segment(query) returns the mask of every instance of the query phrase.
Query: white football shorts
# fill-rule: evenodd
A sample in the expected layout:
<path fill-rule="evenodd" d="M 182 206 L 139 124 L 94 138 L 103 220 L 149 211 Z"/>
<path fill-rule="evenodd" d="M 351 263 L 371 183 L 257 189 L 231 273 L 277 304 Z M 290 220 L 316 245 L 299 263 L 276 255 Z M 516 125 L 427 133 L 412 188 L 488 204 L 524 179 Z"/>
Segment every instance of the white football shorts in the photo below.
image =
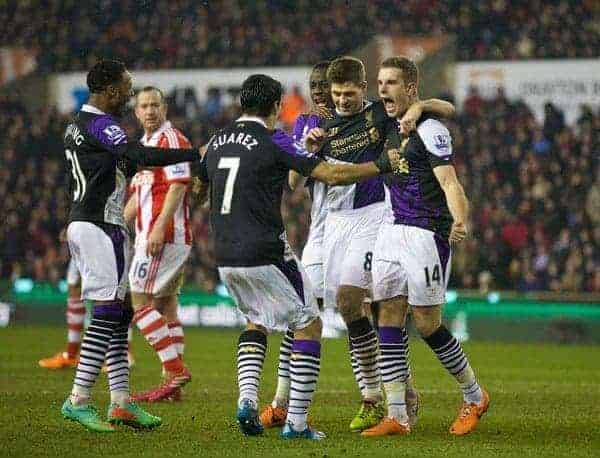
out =
<path fill-rule="evenodd" d="M 302 253 L 302 264 L 310 281 L 314 293 L 317 298 L 323 298 L 324 281 L 323 258 L 323 254 L 322 233 L 319 237 L 313 236 L 312 231 L 311 231 Z"/>
<path fill-rule="evenodd" d="M 136 244 L 134 255 L 129 273 L 129 285 L 132 293 L 141 293 L 150 295 L 156 297 L 167 297 L 179 294 L 183 281 L 185 263 L 189 256 L 191 251 L 191 245 L 165 243 L 161 251 L 155 256 L 148 256 L 146 253 L 146 242 Z"/>
<path fill-rule="evenodd" d="M 246 317 L 252 323 L 263 326 L 269 330 L 285 331 L 288 327 L 293 330 L 304 329 L 320 316 L 316 299 L 307 276 L 301 264 L 295 259 L 276 264 L 248 267 L 218 267 L 221 279 L 235 301 L 238 308 Z"/>
<path fill-rule="evenodd" d="M 373 258 L 373 300 L 377 301 L 389 299 L 399 296 L 407 296 L 409 305 L 414 306 L 427 306 L 440 305 L 445 302 L 445 295 L 451 268 L 451 249 L 448 241 L 431 231 L 417 227 L 390 223 L 385 223 L 381 226 L 375 247 Z"/>
<path fill-rule="evenodd" d="M 336 307 L 336 297 L 339 286 L 346 285 L 355 286 L 367 290 L 371 287 L 372 256 L 379 229 L 388 207 L 387 203 L 382 203 L 355 210 L 342 210 L 328 213 L 326 223 L 323 247 L 324 287 L 324 307 Z"/>
<path fill-rule="evenodd" d="M 81 298 L 91 300 L 106 301 L 124 298 L 127 288 L 127 273 L 130 261 L 130 244 L 128 234 L 124 228 L 114 225 L 106 225 L 104 229 L 94 223 L 82 221 L 75 221 L 70 223 L 67 229 L 67 238 L 71 256 L 81 276 Z"/>

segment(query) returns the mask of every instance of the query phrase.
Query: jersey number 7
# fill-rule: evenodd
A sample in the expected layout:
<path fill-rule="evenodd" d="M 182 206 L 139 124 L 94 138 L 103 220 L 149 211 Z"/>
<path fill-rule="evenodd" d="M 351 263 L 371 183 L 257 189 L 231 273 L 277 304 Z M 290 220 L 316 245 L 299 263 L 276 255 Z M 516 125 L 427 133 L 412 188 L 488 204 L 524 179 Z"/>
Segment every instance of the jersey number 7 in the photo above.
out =
<path fill-rule="evenodd" d="M 221 209 L 221 214 L 229 214 L 231 210 L 231 205 L 233 197 L 234 187 L 238 172 L 240 163 L 240 157 L 223 157 L 219 159 L 218 168 L 221 169 L 228 169 L 228 172 L 226 180 Z"/>

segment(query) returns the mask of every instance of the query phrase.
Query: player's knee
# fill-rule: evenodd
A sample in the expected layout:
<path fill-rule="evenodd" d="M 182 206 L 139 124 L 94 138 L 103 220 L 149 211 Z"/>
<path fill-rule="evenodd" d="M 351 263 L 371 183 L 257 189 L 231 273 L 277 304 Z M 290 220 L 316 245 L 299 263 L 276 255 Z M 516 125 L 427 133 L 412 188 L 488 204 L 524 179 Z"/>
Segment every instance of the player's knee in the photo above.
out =
<path fill-rule="evenodd" d="M 250 322 L 248 322 L 246 326 L 246 331 L 256 331 L 262 333 L 266 336 L 268 333 L 267 329 L 264 326 Z"/>
<path fill-rule="evenodd" d="M 348 323 L 360 318 L 363 316 L 362 308 L 362 304 L 365 294 L 364 290 L 356 287 L 348 286 L 341 286 L 338 291 L 336 298 L 336 302 L 340 313 L 343 317 L 346 323 Z"/>
<path fill-rule="evenodd" d="M 436 331 L 441 324 L 441 306 L 432 306 L 434 307 L 420 308 L 413 308 L 412 311 L 413 323 L 420 335 L 424 338 L 428 337 Z"/>
<path fill-rule="evenodd" d="M 135 293 L 131 293 L 131 304 L 134 310 L 137 310 L 147 305 L 151 305 L 152 300 L 151 296 L 149 296 L 145 294 Z"/>
<path fill-rule="evenodd" d="M 387 301 L 380 301 L 379 320 L 379 326 L 399 327 L 403 327 L 405 326 L 407 306 L 404 298 L 400 299 L 394 299 Z"/>
<path fill-rule="evenodd" d="M 319 341 L 321 337 L 322 331 L 322 320 L 318 317 L 311 322 L 308 326 L 302 329 L 294 331 L 294 338 L 300 340 L 314 340 Z"/>

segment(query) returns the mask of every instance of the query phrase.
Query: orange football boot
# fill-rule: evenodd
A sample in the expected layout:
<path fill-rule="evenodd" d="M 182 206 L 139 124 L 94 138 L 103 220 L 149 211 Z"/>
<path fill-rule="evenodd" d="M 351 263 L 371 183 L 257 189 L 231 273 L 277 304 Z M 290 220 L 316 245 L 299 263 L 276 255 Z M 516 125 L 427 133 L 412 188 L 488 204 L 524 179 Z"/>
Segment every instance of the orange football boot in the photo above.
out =
<path fill-rule="evenodd" d="M 460 408 L 458 416 L 453 423 L 450 429 L 451 434 L 459 436 L 467 434 L 474 430 L 479 421 L 479 420 L 488 409 L 490 401 L 489 395 L 482 387 L 482 399 L 480 404 L 472 404 L 464 402 Z"/>
<path fill-rule="evenodd" d="M 361 432 L 361 435 L 367 437 L 377 437 L 393 435 L 406 435 L 410 433 L 411 429 L 409 424 L 403 424 L 398 422 L 395 418 L 389 417 L 384 417 L 378 424 L 372 427 Z"/>
<path fill-rule="evenodd" d="M 260 421 L 264 428 L 269 428 L 279 426 L 284 426 L 287 415 L 287 410 L 283 408 L 279 407 L 274 407 L 270 404 L 263 409 L 260 415 Z"/>
<path fill-rule="evenodd" d="M 70 357 L 66 351 L 62 351 L 50 357 L 39 360 L 38 364 L 40 367 L 48 369 L 55 369 L 72 368 L 77 366 L 79 360 L 79 356 Z"/>

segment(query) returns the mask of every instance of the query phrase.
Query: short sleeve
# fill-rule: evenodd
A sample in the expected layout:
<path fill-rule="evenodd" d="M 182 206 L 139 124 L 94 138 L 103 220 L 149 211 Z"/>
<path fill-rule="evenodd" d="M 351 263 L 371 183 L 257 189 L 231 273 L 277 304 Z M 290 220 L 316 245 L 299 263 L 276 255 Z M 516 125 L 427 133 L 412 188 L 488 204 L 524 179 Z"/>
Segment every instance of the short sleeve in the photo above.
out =
<path fill-rule="evenodd" d="M 189 162 L 184 162 L 163 167 L 163 172 L 168 183 L 189 183 L 191 180 L 191 168 Z M 179 131 L 171 128 L 164 131 L 159 141 L 158 146 L 164 148 L 190 148 L 191 145 L 187 138 Z"/>
<path fill-rule="evenodd" d="M 175 182 L 188 183 L 191 179 L 191 171 L 189 162 L 185 162 L 163 167 L 164 174 L 167 181 L 171 183 Z"/>
<path fill-rule="evenodd" d="M 439 121 L 434 119 L 427 119 L 418 126 L 417 131 L 429 155 L 429 160 L 433 167 L 441 165 L 450 165 L 453 152 L 452 145 L 452 139 L 449 131 L 446 126 Z"/>
<path fill-rule="evenodd" d="M 293 130 L 293 140 L 299 143 L 303 141 L 307 130 L 306 128 L 308 124 L 307 123 L 307 115 L 300 115 L 296 120 Z"/>
<path fill-rule="evenodd" d="M 284 168 L 294 170 L 306 177 L 311 175 L 313 169 L 322 161 L 309 153 L 296 142 L 291 137 L 281 130 L 276 130 L 271 137 L 275 147 L 275 156 L 278 163 L 282 164 Z"/>
<path fill-rule="evenodd" d="M 92 120 L 89 126 L 90 133 L 103 145 L 112 152 L 119 154 L 121 150 L 128 142 L 128 138 L 126 133 L 123 129 L 111 116 L 106 115 L 104 116 L 99 116 Z"/>

